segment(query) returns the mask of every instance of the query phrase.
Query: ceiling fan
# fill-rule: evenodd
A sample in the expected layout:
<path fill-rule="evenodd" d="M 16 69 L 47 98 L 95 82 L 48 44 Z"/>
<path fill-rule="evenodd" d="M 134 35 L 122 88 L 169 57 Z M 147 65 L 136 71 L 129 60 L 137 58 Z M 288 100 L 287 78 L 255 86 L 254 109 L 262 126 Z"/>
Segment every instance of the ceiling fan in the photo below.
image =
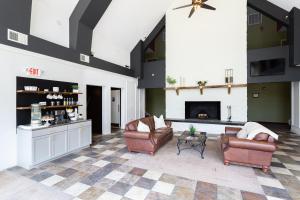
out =
<path fill-rule="evenodd" d="M 207 0 L 192 0 L 192 3 L 187 5 L 182 6 L 172 9 L 175 10 L 180 9 L 188 7 L 192 7 L 191 12 L 190 10 L 189 18 L 191 17 L 198 8 L 202 8 L 211 10 L 215 10 L 217 9 L 209 5 L 205 4 L 205 2 L 209 1 Z"/>

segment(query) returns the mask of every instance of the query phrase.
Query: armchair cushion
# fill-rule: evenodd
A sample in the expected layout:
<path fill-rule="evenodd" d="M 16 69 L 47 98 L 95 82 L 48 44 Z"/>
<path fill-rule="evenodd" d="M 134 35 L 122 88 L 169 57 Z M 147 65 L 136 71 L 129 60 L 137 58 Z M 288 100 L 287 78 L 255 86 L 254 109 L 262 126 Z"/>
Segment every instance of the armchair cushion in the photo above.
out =
<path fill-rule="evenodd" d="M 242 128 L 236 127 L 225 127 L 225 134 L 227 135 L 231 135 L 235 136 Z"/>
<path fill-rule="evenodd" d="M 240 139 L 233 137 L 229 137 L 229 141 L 228 143 L 230 147 L 244 149 L 254 150 L 261 151 L 269 152 L 273 152 L 276 150 L 276 146 L 274 143 L 270 143 L 262 141 L 257 141 L 244 139 Z"/>
<path fill-rule="evenodd" d="M 278 135 L 272 131 L 266 128 L 261 125 L 255 129 L 251 130 L 253 131 L 247 132 L 249 133 L 247 139 L 251 140 L 255 138 L 258 135 L 262 133 L 264 133 L 272 137 L 277 140 L 278 140 Z"/>

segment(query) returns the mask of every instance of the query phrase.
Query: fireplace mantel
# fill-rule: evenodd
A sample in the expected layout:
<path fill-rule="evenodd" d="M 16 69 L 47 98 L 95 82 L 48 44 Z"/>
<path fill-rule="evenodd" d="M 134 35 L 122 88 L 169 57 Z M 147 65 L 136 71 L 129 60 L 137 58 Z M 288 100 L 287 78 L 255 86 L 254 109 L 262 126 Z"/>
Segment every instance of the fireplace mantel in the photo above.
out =
<path fill-rule="evenodd" d="M 209 120 L 193 119 L 183 119 L 171 118 L 167 118 L 166 120 L 174 122 L 188 123 L 192 123 L 207 124 L 225 125 L 231 126 L 229 125 L 236 126 L 242 126 L 247 122 L 231 121 L 214 120 Z"/>
<path fill-rule="evenodd" d="M 202 90 L 201 94 L 202 94 L 204 89 L 212 89 L 223 88 L 227 88 L 228 92 L 229 95 L 230 93 L 232 88 L 236 88 L 247 87 L 247 84 L 227 84 L 225 85 L 215 85 L 199 86 L 193 86 L 177 87 L 168 87 L 164 89 L 167 90 L 175 90 L 177 95 L 179 95 L 180 90 L 186 90 L 197 89 L 201 91 Z"/>

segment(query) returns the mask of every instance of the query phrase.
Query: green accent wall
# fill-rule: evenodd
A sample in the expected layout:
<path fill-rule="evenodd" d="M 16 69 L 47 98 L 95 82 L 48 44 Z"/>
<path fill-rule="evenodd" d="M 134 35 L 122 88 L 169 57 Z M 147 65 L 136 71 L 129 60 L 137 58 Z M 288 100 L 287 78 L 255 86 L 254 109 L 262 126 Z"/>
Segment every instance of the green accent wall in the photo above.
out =
<path fill-rule="evenodd" d="M 288 123 L 291 117 L 291 83 L 264 83 L 262 84 L 248 84 L 248 121 L 269 122 Z M 258 94 L 258 98 L 253 98 L 253 93 Z"/>
<path fill-rule="evenodd" d="M 279 46 L 283 45 L 281 41 L 283 40 L 287 41 L 287 31 L 285 30 L 281 31 L 277 31 L 277 22 L 263 15 L 262 18 L 262 24 L 248 26 L 248 49 L 252 49 L 267 48 L 272 47 Z"/>
<path fill-rule="evenodd" d="M 165 103 L 165 90 L 163 89 L 146 89 L 146 112 L 152 115 L 161 116 L 159 115 L 163 114 L 165 118 L 165 112 L 166 108 Z"/>

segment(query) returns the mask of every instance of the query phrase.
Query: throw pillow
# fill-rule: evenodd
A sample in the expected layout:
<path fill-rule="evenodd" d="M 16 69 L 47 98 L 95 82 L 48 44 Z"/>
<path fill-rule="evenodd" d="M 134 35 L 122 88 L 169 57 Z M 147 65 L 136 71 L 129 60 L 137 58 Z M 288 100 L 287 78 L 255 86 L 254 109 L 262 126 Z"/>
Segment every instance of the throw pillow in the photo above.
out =
<path fill-rule="evenodd" d="M 141 132 L 150 133 L 150 129 L 149 126 L 144 123 L 140 121 L 139 121 L 137 129 L 138 132 Z"/>
<path fill-rule="evenodd" d="M 163 128 L 166 128 L 167 127 L 164 120 L 163 115 L 159 115 L 161 116 L 158 118 L 155 116 L 154 115 L 155 129 Z"/>
<path fill-rule="evenodd" d="M 247 131 L 245 129 L 241 129 L 237 134 L 237 138 L 242 139 L 246 139 L 248 135 Z"/>

